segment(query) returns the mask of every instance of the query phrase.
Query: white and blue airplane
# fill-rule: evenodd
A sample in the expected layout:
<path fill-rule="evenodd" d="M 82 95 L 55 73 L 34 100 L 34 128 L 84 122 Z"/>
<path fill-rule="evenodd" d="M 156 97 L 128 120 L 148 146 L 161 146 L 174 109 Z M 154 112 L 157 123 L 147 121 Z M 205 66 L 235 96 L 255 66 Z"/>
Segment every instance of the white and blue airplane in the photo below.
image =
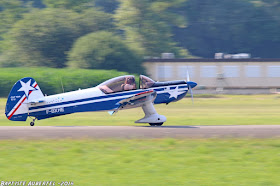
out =
<path fill-rule="evenodd" d="M 20 79 L 13 87 L 8 97 L 6 105 L 5 113 L 8 119 L 14 121 L 26 121 L 29 116 L 32 120 L 30 125 L 34 127 L 35 119 L 39 120 L 79 112 L 108 111 L 111 115 L 122 109 L 127 109 L 139 107 L 142 107 L 145 114 L 144 118 L 135 121 L 135 123 L 148 123 L 152 126 L 161 126 L 166 121 L 166 117 L 157 113 L 153 105 L 154 104 L 168 103 L 177 101 L 184 98 L 189 89 L 193 100 L 192 89 L 197 85 L 195 82 L 189 81 L 189 76 L 187 81 L 182 80 L 162 82 L 156 82 L 148 77 L 140 74 L 139 83 L 139 88 L 136 87 L 135 78 L 133 75 L 125 75 L 108 80 L 95 87 L 91 88 L 48 96 L 44 96 L 37 83 L 33 78 L 27 77 Z"/>

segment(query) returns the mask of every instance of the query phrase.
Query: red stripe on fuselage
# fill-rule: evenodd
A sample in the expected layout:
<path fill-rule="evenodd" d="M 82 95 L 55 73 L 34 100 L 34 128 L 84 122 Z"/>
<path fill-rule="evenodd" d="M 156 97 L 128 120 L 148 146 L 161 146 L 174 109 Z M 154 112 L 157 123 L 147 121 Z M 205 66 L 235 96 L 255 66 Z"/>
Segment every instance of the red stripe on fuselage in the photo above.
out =
<path fill-rule="evenodd" d="M 26 96 L 17 107 L 8 118 L 10 121 L 11 118 L 18 109 L 26 99 Z M 30 95 L 32 91 L 33 90 L 29 91 L 29 95 Z M 39 84 L 37 84 L 33 87 L 36 88 L 36 86 Z"/>
<path fill-rule="evenodd" d="M 153 92 L 153 90 L 148 90 L 150 91 L 147 91 L 136 94 L 136 96 L 149 93 Z"/>

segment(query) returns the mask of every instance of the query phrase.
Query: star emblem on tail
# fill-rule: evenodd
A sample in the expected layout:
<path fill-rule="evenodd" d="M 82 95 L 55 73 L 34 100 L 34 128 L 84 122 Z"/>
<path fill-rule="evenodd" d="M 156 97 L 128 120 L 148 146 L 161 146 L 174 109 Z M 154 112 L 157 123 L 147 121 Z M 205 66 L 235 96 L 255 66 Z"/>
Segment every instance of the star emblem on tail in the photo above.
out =
<path fill-rule="evenodd" d="M 17 91 L 20 92 L 18 91 L 22 91 L 26 94 L 25 95 L 27 98 L 28 100 L 29 92 L 32 91 L 37 90 L 35 87 L 31 86 L 31 79 L 26 83 L 25 83 L 22 81 L 20 81 L 21 86 L 23 86 Z"/>

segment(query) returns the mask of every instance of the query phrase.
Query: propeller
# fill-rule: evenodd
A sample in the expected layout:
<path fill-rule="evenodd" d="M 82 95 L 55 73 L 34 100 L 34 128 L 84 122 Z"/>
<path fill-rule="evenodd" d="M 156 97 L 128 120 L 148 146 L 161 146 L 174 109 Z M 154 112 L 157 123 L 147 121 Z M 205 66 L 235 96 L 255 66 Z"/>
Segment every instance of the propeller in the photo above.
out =
<path fill-rule="evenodd" d="M 196 83 L 190 81 L 190 78 L 188 70 L 187 71 L 187 82 L 188 88 L 190 92 L 192 101 L 192 104 L 194 104 L 193 95 L 192 88 L 192 84 L 195 84 L 196 87 Z"/>

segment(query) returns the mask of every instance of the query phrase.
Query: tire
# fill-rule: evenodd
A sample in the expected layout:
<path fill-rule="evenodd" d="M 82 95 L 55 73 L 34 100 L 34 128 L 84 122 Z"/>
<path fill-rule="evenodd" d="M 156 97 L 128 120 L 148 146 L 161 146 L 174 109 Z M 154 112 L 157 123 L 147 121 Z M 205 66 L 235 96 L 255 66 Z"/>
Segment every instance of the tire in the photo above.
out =
<path fill-rule="evenodd" d="M 163 122 L 161 123 L 149 123 L 151 127 L 152 126 L 162 126 Z"/>

